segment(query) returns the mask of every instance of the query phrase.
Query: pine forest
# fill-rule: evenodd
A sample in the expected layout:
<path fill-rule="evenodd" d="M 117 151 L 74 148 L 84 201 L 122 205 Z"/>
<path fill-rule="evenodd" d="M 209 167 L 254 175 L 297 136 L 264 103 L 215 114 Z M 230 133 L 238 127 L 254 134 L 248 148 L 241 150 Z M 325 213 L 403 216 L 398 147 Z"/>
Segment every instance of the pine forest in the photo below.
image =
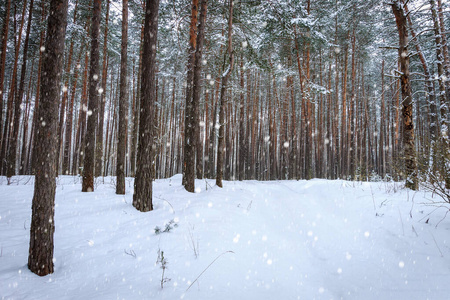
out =
<path fill-rule="evenodd" d="M 156 184 L 180 177 L 183 194 L 198 194 L 205 189 L 226 191 L 226 184 L 310 182 L 323 178 L 329 184 L 341 180 L 348 183 L 381 182 L 399 184 L 410 200 L 419 190 L 434 199 L 433 207 L 444 208 L 443 220 L 450 208 L 450 143 L 448 134 L 450 118 L 450 2 L 442 0 L 161 0 L 0 0 L 0 170 L 5 191 L 22 178 L 33 178 L 28 259 L 28 270 L 41 276 L 54 273 L 54 219 L 58 209 L 58 181 L 70 178 L 77 181 L 76 191 L 92 200 L 109 181 L 116 195 L 129 195 L 134 211 L 147 212 L 162 208 L 158 201 L 166 199 Z M 162 271 L 161 289 L 164 283 L 165 259 L 163 252 L 157 252 Z M 380 216 L 372 190 L 373 205 Z"/>

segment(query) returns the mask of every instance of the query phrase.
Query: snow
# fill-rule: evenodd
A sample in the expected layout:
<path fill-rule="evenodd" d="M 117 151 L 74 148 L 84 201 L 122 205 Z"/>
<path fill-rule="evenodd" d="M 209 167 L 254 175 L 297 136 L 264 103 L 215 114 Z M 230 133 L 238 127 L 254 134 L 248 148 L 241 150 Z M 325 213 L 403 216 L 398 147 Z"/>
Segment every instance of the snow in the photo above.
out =
<path fill-rule="evenodd" d="M 0 178 L 0 299 L 447 299 L 450 289 L 450 249 L 446 241 L 450 227 L 450 218 L 444 218 L 447 208 L 429 207 L 431 194 L 406 190 L 401 184 L 380 182 L 366 183 L 337 180 L 224 182 L 224 189 L 216 187 L 213 180 L 196 180 L 196 193 L 187 193 L 181 185 L 181 175 L 154 182 L 154 211 L 145 213 L 139 212 L 132 207 L 133 179 L 126 179 L 127 195 L 115 195 L 115 177 L 97 179 L 94 193 L 81 193 L 80 177 L 60 176 L 57 180 L 54 250 L 55 273 L 41 278 L 32 274 L 27 267 L 33 176 L 17 176 L 8 187 L 5 176 Z M 157 263 L 159 251 L 163 252 L 166 263 L 164 288 L 161 290 L 162 264 Z M 155 235 L 155 227 L 165 228 L 168 223 L 173 229 Z"/>

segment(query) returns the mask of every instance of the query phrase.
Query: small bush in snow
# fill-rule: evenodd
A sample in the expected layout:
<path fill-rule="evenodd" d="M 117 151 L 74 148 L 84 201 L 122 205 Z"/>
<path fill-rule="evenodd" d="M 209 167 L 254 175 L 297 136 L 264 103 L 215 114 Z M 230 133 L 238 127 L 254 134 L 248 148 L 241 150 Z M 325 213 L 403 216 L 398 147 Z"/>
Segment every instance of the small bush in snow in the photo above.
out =
<path fill-rule="evenodd" d="M 162 269 L 161 286 L 162 290 L 163 288 L 164 283 L 169 281 L 172 279 L 164 277 L 165 273 L 165 271 L 167 268 L 168 261 L 167 260 L 164 256 L 164 251 L 161 251 L 159 248 L 158 252 L 158 256 L 156 264 L 161 264 L 160 267 Z"/>
<path fill-rule="evenodd" d="M 161 227 L 157 226 L 154 228 L 155 234 L 157 234 L 169 232 L 174 228 L 178 227 L 178 225 L 173 219 L 164 225 L 164 230 L 161 229 Z"/>

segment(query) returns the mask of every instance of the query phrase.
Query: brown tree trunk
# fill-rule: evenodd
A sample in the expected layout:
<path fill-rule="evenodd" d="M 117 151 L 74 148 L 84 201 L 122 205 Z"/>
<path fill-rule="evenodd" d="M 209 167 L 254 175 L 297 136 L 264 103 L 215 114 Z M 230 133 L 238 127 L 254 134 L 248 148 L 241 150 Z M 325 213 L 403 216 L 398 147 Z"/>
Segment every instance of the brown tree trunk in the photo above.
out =
<path fill-rule="evenodd" d="M 71 64 L 72 66 L 73 51 L 75 39 L 75 36 L 72 35 L 69 49 L 67 65 L 66 66 L 66 78 L 64 84 L 63 95 L 61 103 L 59 116 L 58 139 L 59 147 L 58 147 L 57 170 L 59 172 L 60 158 L 65 156 L 64 151 L 61 155 L 61 148 L 63 141 L 63 129 L 65 124 L 64 119 L 66 109 L 66 105 L 68 97 L 68 90 L 70 74 Z M 76 27 L 78 0 L 76 0 L 74 7 L 74 15 L 72 23 Z"/>
<path fill-rule="evenodd" d="M 198 179 L 203 179 L 203 166 L 202 145 L 200 137 L 200 115 L 199 111 L 200 107 L 201 76 L 202 57 L 204 40 L 205 28 L 206 24 L 207 0 L 201 0 L 201 4 L 198 28 L 197 37 L 197 45 L 195 55 L 195 59 L 193 81 L 193 115 L 194 117 L 192 125 L 194 129 L 194 138 L 196 141 L 195 145 L 196 147 L 196 174 Z"/>
<path fill-rule="evenodd" d="M 28 155 L 29 153 L 28 149 L 32 147 L 27 143 L 28 138 L 28 134 L 29 118 L 31 111 L 31 96 L 33 92 L 32 83 L 33 78 L 32 74 L 33 74 L 35 60 L 33 58 L 30 74 L 28 86 L 28 90 L 25 107 L 25 114 L 22 123 L 23 132 L 22 139 L 22 149 L 21 153 L 19 173 L 20 175 L 29 174 L 28 166 L 27 162 L 29 161 Z"/>
<path fill-rule="evenodd" d="M 36 170 L 34 193 L 32 204 L 32 217 L 30 231 L 30 243 L 28 261 L 28 268 L 34 273 L 41 277 L 54 272 L 53 259 L 53 238 L 55 227 L 54 216 L 56 183 L 55 179 L 57 175 L 56 162 L 58 151 L 57 135 L 53 134 L 58 129 L 58 106 L 60 91 L 60 85 L 64 52 L 64 43 L 68 4 L 68 0 L 52 0 L 50 4 L 50 14 L 49 14 L 43 66 L 43 73 L 47 75 L 42 77 L 41 92 L 42 98 L 40 102 L 39 117 L 40 122 L 37 129 L 33 152 L 35 156 L 36 165 L 40 166 Z"/>
<path fill-rule="evenodd" d="M 109 61 L 109 58 L 107 54 L 108 28 L 110 4 L 110 0 L 107 0 L 104 35 L 103 53 L 102 74 L 102 86 L 101 84 L 102 92 L 100 95 L 100 102 L 99 106 L 97 134 L 96 139 L 95 162 L 95 166 L 94 173 L 95 177 L 101 176 L 103 167 L 102 169 L 104 159 L 103 152 L 103 134 L 104 122 L 105 106 L 106 100 L 105 100 L 107 80 L 107 73 Z"/>
<path fill-rule="evenodd" d="M 39 104 L 40 92 L 41 72 L 42 68 L 43 52 L 40 50 L 44 48 L 43 47 L 45 38 L 45 29 L 42 29 L 40 33 L 39 54 L 38 72 L 37 79 L 37 84 L 35 100 L 34 110 L 33 114 L 32 125 L 29 142 L 30 146 L 29 148 L 29 152 L 28 156 L 30 160 L 31 170 L 31 174 L 34 174 L 35 165 L 34 164 L 32 152 L 33 150 L 34 138 L 36 135 L 36 130 L 38 127 L 38 118 L 37 120 Z M 46 16 L 46 7 L 44 2 L 41 2 L 41 8 L 42 12 L 40 21 L 44 23 Z"/>
<path fill-rule="evenodd" d="M 379 175 L 383 178 L 385 174 L 385 148 L 384 142 L 385 128 L 385 83 L 384 79 L 385 65 L 384 57 L 382 61 L 381 72 L 381 116 L 380 121 L 379 138 L 380 136 L 379 143 L 379 162 L 380 160 L 379 166 L 379 170 L 378 175 Z"/>
<path fill-rule="evenodd" d="M 448 101 L 450 101 L 450 60 L 448 46 L 446 29 L 444 21 L 444 15 L 442 2 L 441 0 L 437 0 L 438 7 L 439 23 L 440 27 L 441 37 L 442 52 L 444 61 L 443 62 L 445 73 L 447 79 L 445 83 L 446 85 L 446 96 Z M 448 19 L 448 14 L 447 17 Z"/>
<path fill-rule="evenodd" d="M 0 165 L 3 172 L 5 165 L 3 165 L 4 160 L 6 157 L 6 177 L 11 178 L 15 173 L 16 154 L 17 146 L 17 139 L 20 116 L 20 104 L 17 105 L 19 98 L 15 99 L 16 95 L 17 84 L 16 79 L 17 79 L 19 52 L 21 45 L 22 33 L 25 17 L 26 5 L 26 1 L 23 1 L 22 17 L 19 29 L 17 44 L 15 46 L 15 56 L 13 70 L 8 98 L 7 116 L 5 125 L 4 140 L 1 150 Z M 17 108 L 19 111 L 19 118 L 16 122 L 17 113 L 16 112 Z M 13 111 L 13 103 L 15 103 Z M 10 182 L 8 179 L 8 185 Z"/>
<path fill-rule="evenodd" d="M 156 80 L 155 82 L 156 72 L 156 53 L 158 26 L 158 20 L 159 0 L 146 0 L 143 48 L 143 61 L 141 83 L 141 91 L 140 104 L 141 102 L 139 133 L 139 138 L 137 158 L 137 167 L 134 187 L 133 206 L 140 211 L 144 212 L 153 210 L 152 199 L 152 183 L 154 176 L 152 173 L 152 156 L 151 158 L 153 144 L 152 127 L 154 122 L 153 118 L 154 114 L 154 105 L 156 98 L 155 90 Z"/>
<path fill-rule="evenodd" d="M 83 38 L 80 52 L 74 70 L 74 76 L 73 83 L 71 89 L 70 102 L 68 106 L 68 110 L 65 125 L 65 135 L 63 153 L 63 159 L 62 174 L 68 175 L 70 172 L 70 162 L 72 142 L 73 113 L 75 97 L 78 79 L 79 73 L 81 60 L 84 53 L 85 42 Z"/>
<path fill-rule="evenodd" d="M 79 167 L 83 160 L 84 155 L 83 154 L 85 142 L 86 115 L 87 107 L 87 90 L 89 61 L 89 57 L 86 52 L 85 56 L 82 93 L 81 97 L 77 129 L 76 134 L 76 139 L 75 150 L 73 156 L 72 174 L 80 174 L 80 170 Z"/>
<path fill-rule="evenodd" d="M 19 83 L 19 89 L 15 100 L 14 117 L 14 121 L 12 135 L 9 149 L 8 162 L 7 177 L 11 177 L 16 175 L 16 166 L 17 146 L 21 114 L 22 109 L 21 109 L 23 98 L 24 91 L 25 87 L 25 79 L 28 56 L 28 45 L 31 26 L 33 6 L 34 0 L 31 0 L 30 3 L 29 11 L 27 28 L 24 43 L 23 60 L 22 62 L 21 75 Z M 25 3 L 24 1 L 24 12 L 25 10 Z M 22 23 L 23 26 L 23 20 Z M 19 45 L 20 48 L 20 42 Z"/>
<path fill-rule="evenodd" d="M 0 150 L 4 142 L 4 138 L 2 134 L 3 114 L 3 103 L 4 85 L 4 81 L 6 61 L 7 43 L 8 42 L 9 24 L 10 14 L 11 0 L 7 0 L 4 19 L 3 27 L 1 35 L 1 41 L 2 45 L 0 59 Z M 0 168 L 2 164 L 0 161 Z M 1 174 L 1 168 L 0 171 Z"/>
<path fill-rule="evenodd" d="M 442 43 L 442 39 L 436 7 L 435 0 L 430 0 L 430 8 L 432 15 L 432 19 L 434 30 L 434 34 L 436 46 L 436 59 L 439 90 L 438 98 L 440 105 L 441 125 L 441 131 L 440 136 L 441 140 L 440 153 L 442 169 L 442 173 L 444 177 L 446 188 L 450 188 L 450 160 L 449 147 L 450 143 L 449 138 L 448 104 L 448 100 L 446 94 L 446 87 L 444 69 L 444 53 Z"/>
<path fill-rule="evenodd" d="M 356 41 L 355 28 L 352 35 L 352 58 L 351 65 L 352 63 L 351 72 L 351 97 L 349 103 L 349 114 L 348 121 L 349 119 L 348 134 L 349 135 L 348 156 L 349 174 L 351 179 L 354 180 L 355 178 L 355 153 L 356 149 L 355 136 L 355 132 L 356 128 L 355 123 L 356 118 L 355 117 L 354 108 L 356 101 L 356 59 L 357 55 L 356 46 Z"/>
<path fill-rule="evenodd" d="M 432 79 L 428 65 L 428 64 L 419 43 L 415 43 L 416 50 L 420 59 L 424 73 L 425 77 L 425 85 L 427 90 L 428 100 L 428 104 L 430 108 L 430 112 L 429 115 L 430 119 L 429 130 L 431 137 L 430 154 L 430 158 L 433 162 L 432 169 L 434 170 L 436 166 L 435 148 L 439 134 L 438 127 L 439 122 L 437 109 L 436 102 L 434 82 Z M 405 12 L 407 13 L 407 17 L 412 38 L 416 40 L 416 34 L 413 28 L 412 22 L 406 6 L 405 7 Z"/>
<path fill-rule="evenodd" d="M 197 28 L 198 0 L 193 0 L 192 5 L 189 40 L 189 51 L 188 49 L 189 56 L 187 66 L 186 91 L 185 118 L 185 126 L 183 160 L 183 184 L 188 192 L 194 192 L 195 188 L 195 154 L 196 144 L 194 124 L 195 122 L 195 118 L 193 98 L 193 90 L 194 68 L 196 64 L 195 58 L 196 60 L 195 52 L 197 40 Z"/>
<path fill-rule="evenodd" d="M 83 181 L 82 184 L 82 192 L 94 192 L 94 175 L 95 153 L 95 142 L 98 113 L 98 98 L 99 90 L 98 92 L 99 72 L 99 32 L 101 13 L 101 0 L 94 0 L 93 13 L 91 27 L 91 44 L 90 59 L 89 82 L 89 98 L 87 115 L 88 117 L 86 132 L 86 143 L 84 153 Z"/>
<path fill-rule="evenodd" d="M 241 55 L 240 68 L 240 89 L 241 87 L 240 96 L 240 101 L 239 106 L 240 110 L 239 125 L 239 148 L 238 146 L 239 156 L 238 162 L 239 168 L 239 174 L 238 179 L 241 181 L 245 179 L 245 168 L 247 165 L 246 160 L 247 156 L 246 139 L 245 125 L 246 121 L 245 116 L 245 106 L 246 108 L 244 93 L 245 88 L 244 85 L 244 74 L 243 65 L 244 67 L 243 55 Z"/>
<path fill-rule="evenodd" d="M 225 112 L 225 100 L 228 81 L 231 74 L 234 62 L 234 56 L 232 50 L 232 32 L 233 10 L 233 1 L 230 1 L 229 8 L 228 33 L 228 46 L 227 50 L 225 54 L 224 65 L 224 72 L 222 76 L 222 84 L 220 93 L 219 104 L 219 131 L 218 140 L 217 159 L 217 163 L 216 167 L 217 171 L 216 178 L 216 186 L 223 187 L 222 181 L 223 179 L 223 164 L 225 148 L 224 132 Z M 228 66 L 227 63 L 227 55 L 228 57 Z M 225 71 L 225 66 L 228 68 Z"/>
<path fill-rule="evenodd" d="M 127 129 L 128 99 L 127 66 L 127 50 L 128 28 L 128 0 L 122 0 L 123 7 L 122 8 L 122 33 L 121 56 L 120 85 L 119 112 L 119 120 L 117 162 L 116 174 L 117 178 L 116 187 L 116 194 L 125 194 L 125 164 Z"/>
<path fill-rule="evenodd" d="M 396 20 L 399 36 L 399 57 L 401 76 L 402 106 L 402 112 L 404 125 L 403 130 L 404 153 L 405 165 L 406 181 L 405 186 L 413 190 L 418 190 L 418 179 L 414 140 L 414 129 L 412 107 L 412 95 L 409 74 L 410 76 L 409 65 L 409 55 L 407 46 L 408 42 L 407 21 L 402 5 L 401 1 L 396 1 L 392 4 L 391 4 Z"/>

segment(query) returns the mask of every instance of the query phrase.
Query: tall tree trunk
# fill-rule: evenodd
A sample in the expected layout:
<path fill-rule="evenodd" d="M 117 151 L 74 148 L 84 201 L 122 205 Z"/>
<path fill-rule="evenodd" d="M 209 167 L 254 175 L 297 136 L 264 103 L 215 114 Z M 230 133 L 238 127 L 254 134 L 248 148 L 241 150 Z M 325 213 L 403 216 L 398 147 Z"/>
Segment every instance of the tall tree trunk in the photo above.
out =
<path fill-rule="evenodd" d="M 20 114 L 20 106 L 14 105 L 14 112 L 13 109 L 13 103 L 17 105 L 18 98 L 16 98 L 17 82 L 18 63 L 21 44 L 22 34 L 25 17 L 26 5 L 26 1 L 23 1 L 22 17 L 19 29 L 17 44 L 15 46 L 15 56 L 13 70 L 8 98 L 7 116 L 5 125 L 4 140 L 1 150 L 0 165 L 3 172 L 5 165 L 2 164 L 6 158 L 6 176 L 9 178 L 15 175 L 15 168 L 17 144 L 18 126 L 19 126 L 20 116 L 16 123 L 15 118 L 17 115 L 15 113 L 17 106 Z M 17 122 L 17 132 L 14 131 Z"/>
<path fill-rule="evenodd" d="M 70 94 L 70 102 L 68 106 L 68 110 L 65 125 L 65 135 L 63 153 L 63 159 L 62 174 L 68 175 L 70 172 L 70 162 L 72 142 L 73 113 L 76 91 L 78 81 L 79 73 L 81 67 L 80 63 L 84 53 L 85 42 L 83 38 L 80 52 L 74 70 L 74 76 Z"/>
<path fill-rule="evenodd" d="M 88 80 L 89 58 L 88 53 L 85 53 L 84 71 L 83 78 L 83 85 L 81 98 L 80 103 L 80 107 L 78 116 L 78 122 L 76 134 L 76 139 L 75 150 L 73 155 L 73 159 L 72 174 L 80 174 L 80 166 L 82 163 L 84 155 L 85 141 L 86 118 L 87 106 L 87 88 Z"/>
<path fill-rule="evenodd" d="M 225 110 L 225 99 L 228 81 L 231 74 L 234 62 L 234 56 L 232 50 L 232 32 L 233 10 L 233 1 L 230 1 L 229 6 L 228 34 L 228 47 L 224 59 L 224 70 L 226 65 L 227 68 L 222 75 L 222 84 L 220 93 L 219 104 L 219 131 L 218 140 L 217 159 L 217 163 L 216 186 L 223 187 L 222 181 L 223 179 L 223 165 L 225 146 L 224 134 Z"/>
<path fill-rule="evenodd" d="M 143 63 L 142 68 L 141 87 L 140 104 L 141 102 L 139 133 L 139 138 L 137 158 L 137 167 L 134 187 L 133 206 L 140 211 L 144 212 L 153 210 L 152 199 L 152 183 L 154 176 L 152 173 L 152 148 L 154 143 L 152 134 L 153 132 L 152 127 L 154 122 L 153 118 L 154 114 L 154 104 L 156 100 L 156 83 L 155 79 L 156 75 L 156 53 L 158 26 L 158 20 L 159 0 L 146 0 L 143 48 Z"/>
<path fill-rule="evenodd" d="M 445 83 L 446 85 L 446 96 L 448 101 L 450 101 L 450 60 L 448 47 L 447 34 L 445 25 L 444 20 L 444 15 L 442 2 L 441 0 L 437 0 L 438 8 L 439 22 L 441 35 L 441 39 L 442 51 L 444 62 L 443 61 L 445 73 L 447 79 Z M 447 17 L 448 19 L 448 14 Z"/>
<path fill-rule="evenodd" d="M 355 159 L 356 161 L 355 155 L 356 149 L 355 136 L 355 132 L 356 128 L 355 123 L 356 118 L 355 115 L 354 108 L 356 101 L 356 64 L 357 64 L 356 60 L 357 54 L 356 45 L 356 41 L 355 28 L 352 35 L 352 58 L 351 65 L 352 63 L 351 76 L 351 97 L 349 103 L 349 127 L 348 125 L 349 143 L 348 155 L 349 157 L 348 161 L 349 167 L 349 174 L 352 180 L 356 179 L 355 178 Z"/>
<path fill-rule="evenodd" d="M 200 115 L 199 111 L 200 107 L 201 76 L 202 58 L 206 20 L 207 4 L 207 0 L 201 0 L 201 4 L 199 20 L 198 27 L 196 48 L 193 81 L 193 115 L 194 117 L 192 125 L 194 129 L 194 137 L 196 141 L 195 145 L 196 147 L 196 174 L 198 179 L 203 179 L 203 166 L 202 145 L 200 137 Z"/>
<path fill-rule="evenodd" d="M 439 90 L 438 97 L 440 105 L 441 124 L 441 132 L 440 136 L 441 140 L 441 146 L 439 150 L 441 154 L 442 173 L 444 176 L 445 184 L 446 188 L 450 188 L 450 156 L 449 149 L 450 143 L 449 138 L 448 101 L 446 94 L 444 67 L 444 55 L 442 43 L 442 39 L 436 7 L 435 0 L 430 0 L 430 8 L 432 15 L 432 19 L 434 30 L 434 34 L 436 46 L 436 59 Z"/>
<path fill-rule="evenodd" d="M 439 124 L 437 108 L 436 104 L 435 89 L 434 82 L 430 73 L 427 61 L 424 55 L 419 43 L 415 43 L 416 50 L 419 56 L 421 62 L 425 77 L 425 84 L 427 92 L 428 98 L 428 104 L 430 108 L 430 115 L 429 113 L 430 120 L 429 131 L 431 136 L 430 155 L 430 161 L 433 163 L 430 167 L 434 170 L 436 170 L 436 158 L 435 156 L 437 143 L 439 134 L 438 129 L 438 124 Z M 414 30 L 410 15 L 407 10 L 407 6 L 405 6 L 405 10 L 407 17 L 412 38 L 416 39 L 416 34 Z"/>
<path fill-rule="evenodd" d="M 110 0 L 107 0 L 104 35 L 103 51 L 102 74 L 102 83 L 100 97 L 100 104 L 98 116 L 98 122 L 96 142 L 95 159 L 95 177 L 101 176 L 103 167 L 102 169 L 104 159 L 103 150 L 103 135 L 104 121 L 105 107 L 106 99 L 105 101 L 106 90 L 109 59 L 107 52 L 108 30 L 109 16 L 110 4 Z"/>
<path fill-rule="evenodd" d="M 119 122 L 118 143 L 117 160 L 116 177 L 117 175 L 116 190 L 116 194 L 125 194 L 125 161 L 126 149 L 127 127 L 128 101 L 127 65 L 127 50 L 128 28 L 128 0 L 122 0 L 123 5 L 122 12 L 122 33 L 121 56 L 120 85 L 119 114 Z"/>
<path fill-rule="evenodd" d="M 195 154 L 196 144 L 194 124 L 195 122 L 195 118 L 193 98 L 193 90 L 194 68 L 196 64 L 196 57 L 195 52 L 197 40 L 197 28 L 198 0 L 193 0 L 192 4 L 189 41 L 189 51 L 188 49 L 189 56 L 187 66 L 186 91 L 185 120 L 185 126 L 183 160 L 183 184 L 188 192 L 194 192 L 195 188 Z"/>
<path fill-rule="evenodd" d="M 395 15 L 397 27 L 399 35 L 399 57 L 401 77 L 402 105 L 403 126 L 404 157 L 405 165 L 406 181 L 405 186 L 413 190 L 418 190 L 418 179 L 416 159 L 414 140 L 414 130 L 412 106 L 412 95 L 409 74 L 410 76 L 409 63 L 409 55 L 407 46 L 408 42 L 407 21 L 402 5 L 401 1 L 396 1 L 391 4 L 394 15 Z"/>
<path fill-rule="evenodd" d="M 20 81 L 19 82 L 19 89 L 15 100 L 14 117 L 14 121 L 12 135 L 9 149 L 8 162 L 7 177 L 11 177 L 16 175 L 16 165 L 17 145 L 19 132 L 21 113 L 22 109 L 21 109 L 23 97 L 25 86 L 25 79 L 28 56 L 28 45 L 31 26 L 33 6 L 34 0 L 31 0 L 30 3 L 29 11 L 27 28 L 24 43 L 23 58 Z M 26 3 L 24 1 L 24 9 Z M 22 23 L 23 26 L 23 20 Z"/>
<path fill-rule="evenodd" d="M 380 136 L 379 143 L 379 161 L 380 159 L 379 170 L 378 175 L 379 175 L 383 178 L 385 174 L 385 148 L 384 140 L 385 130 L 385 83 L 384 79 L 385 65 L 384 57 L 382 60 L 381 71 L 381 116 L 380 121 L 379 138 Z"/>
<path fill-rule="evenodd" d="M 4 142 L 4 138 L 2 134 L 3 114 L 3 105 L 4 83 L 5 71 L 7 46 L 9 29 L 10 11 L 11 4 L 11 0 L 7 0 L 4 18 L 3 27 L 1 35 L 1 41 L 2 45 L 0 59 L 0 150 Z M 0 161 L 0 168 L 2 164 Z M 1 174 L 1 168 L 0 171 Z"/>
<path fill-rule="evenodd" d="M 31 112 L 31 96 L 33 92 L 32 81 L 33 77 L 32 75 L 33 73 L 35 60 L 33 59 L 30 73 L 28 86 L 28 90 L 25 107 L 25 114 L 22 123 L 23 132 L 22 139 L 22 148 L 20 162 L 19 175 L 29 174 L 28 166 L 27 162 L 29 161 L 28 155 L 29 151 L 28 150 L 32 146 L 27 145 L 28 135 L 29 117 Z"/>
<path fill-rule="evenodd" d="M 64 120 L 65 113 L 68 96 L 68 90 L 70 75 L 70 71 L 72 63 L 74 43 L 75 41 L 75 37 L 73 34 L 71 37 L 71 41 L 69 49 L 67 65 L 66 66 L 66 78 L 64 84 L 63 91 L 63 95 L 60 108 L 59 120 L 58 135 L 58 141 L 59 145 L 58 150 L 57 167 L 57 171 L 59 171 L 60 158 L 65 156 L 64 151 L 61 156 L 61 149 L 62 151 L 61 146 L 63 142 L 63 131 L 65 123 Z M 78 0 L 76 0 L 74 7 L 74 14 L 72 24 L 74 26 L 76 26 L 78 4 Z"/>
<path fill-rule="evenodd" d="M 45 29 L 42 29 L 40 33 L 39 54 L 38 72 L 37 79 L 37 84 L 35 100 L 31 132 L 29 142 L 30 145 L 29 150 L 29 154 L 28 156 L 30 160 L 31 170 L 31 174 L 34 174 L 35 165 L 34 164 L 32 152 L 33 150 L 34 139 L 36 135 L 36 131 L 38 127 L 38 112 L 40 95 L 40 91 L 41 75 L 43 55 L 43 51 L 40 50 L 44 48 L 45 34 Z M 45 2 L 41 2 L 41 8 L 42 12 L 40 21 L 43 23 L 46 17 L 46 9 Z M 1 121 L 0 126 L 1 128 Z"/>
<path fill-rule="evenodd" d="M 36 133 L 34 148 L 35 162 L 39 166 L 36 170 L 34 193 L 32 204 L 32 217 L 30 231 L 30 243 L 28 261 L 28 268 L 34 273 L 41 277 L 54 272 L 53 259 L 53 238 L 55 227 L 54 216 L 56 183 L 55 179 L 57 175 L 56 164 L 58 149 L 57 135 L 51 133 L 57 132 L 58 124 L 58 106 L 60 90 L 60 85 L 64 52 L 64 43 L 68 4 L 68 0 L 52 0 L 50 4 L 50 12 L 48 20 L 47 35 L 45 45 L 45 52 L 43 60 L 43 73 L 47 75 L 42 77 L 41 92 L 42 98 L 40 102 L 39 117 L 39 128 Z"/>
<path fill-rule="evenodd" d="M 94 0 L 93 14 L 91 26 L 91 44 L 90 59 L 89 82 L 89 98 L 87 115 L 88 117 L 86 132 L 86 143 L 84 153 L 84 164 L 83 173 L 82 192 L 93 192 L 94 190 L 95 139 L 98 115 L 99 73 L 99 32 L 101 13 L 101 0 Z"/>
<path fill-rule="evenodd" d="M 240 99 L 239 106 L 240 110 L 239 125 L 239 148 L 238 146 L 239 156 L 238 162 L 239 168 L 239 180 L 241 181 L 245 179 L 245 168 L 247 165 L 246 160 L 247 156 L 247 152 L 245 140 L 246 136 L 245 129 L 245 125 L 246 121 L 245 116 L 245 104 L 244 89 L 245 91 L 244 82 L 244 66 L 243 55 L 241 55 L 240 68 L 240 89 L 241 87 L 240 95 Z"/>

